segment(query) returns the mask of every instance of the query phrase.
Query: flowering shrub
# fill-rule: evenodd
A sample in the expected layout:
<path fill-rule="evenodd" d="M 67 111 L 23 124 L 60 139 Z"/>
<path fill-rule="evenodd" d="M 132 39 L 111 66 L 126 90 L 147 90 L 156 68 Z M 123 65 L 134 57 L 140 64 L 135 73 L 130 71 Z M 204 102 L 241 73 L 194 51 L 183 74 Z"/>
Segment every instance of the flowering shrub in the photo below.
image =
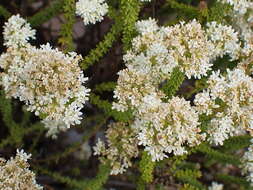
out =
<path fill-rule="evenodd" d="M 43 9 L 44 1 L 32 2 L 28 5 L 24 2 L 3 3 L 0 7 L 0 21 L 3 22 L 2 43 L 0 59 L 0 156 L 4 157 L 11 155 L 17 148 L 17 155 L 8 161 L 0 158 L 0 190 L 73 189 L 95 190 L 100 189 L 145 189 L 212 190 L 253 189 L 253 140 L 253 4 L 252 0 L 212 0 L 208 1 L 176 0 L 56 0 Z M 23 149 L 33 154 L 30 171 L 27 161 L 32 156 L 25 153 Z M 36 172 L 38 185 L 32 170 Z"/>

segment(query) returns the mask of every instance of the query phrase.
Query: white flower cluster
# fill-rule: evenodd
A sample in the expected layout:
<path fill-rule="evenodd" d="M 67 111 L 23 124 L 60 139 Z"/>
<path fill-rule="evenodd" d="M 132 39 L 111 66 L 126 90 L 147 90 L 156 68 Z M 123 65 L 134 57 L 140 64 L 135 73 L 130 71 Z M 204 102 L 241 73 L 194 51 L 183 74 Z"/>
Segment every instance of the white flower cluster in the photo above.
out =
<path fill-rule="evenodd" d="M 193 146 L 197 145 L 205 139 L 205 134 L 201 133 L 198 120 L 198 114 L 205 113 L 211 114 L 214 109 L 218 109 L 220 105 L 216 105 L 214 95 L 210 96 L 210 90 L 198 95 L 196 101 L 198 112 L 188 102 L 181 98 L 175 97 L 165 102 L 166 96 L 161 90 L 160 87 L 164 81 L 169 79 L 173 70 L 177 68 L 189 78 L 193 77 L 200 78 L 206 75 L 211 68 L 213 59 L 229 54 L 233 60 L 239 57 L 240 44 L 237 33 L 230 27 L 221 25 L 214 22 L 208 24 L 207 30 L 202 29 L 201 25 L 195 20 L 188 23 L 182 22 L 173 26 L 165 27 L 159 27 L 154 19 L 152 19 L 136 22 L 136 29 L 140 34 L 132 40 L 132 49 L 128 51 L 124 58 L 127 68 L 120 71 L 116 89 L 114 91 L 114 96 L 118 101 L 113 103 L 113 109 L 120 111 L 133 110 L 135 117 L 132 127 L 136 130 L 139 145 L 143 145 L 145 149 L 152 157 L 153 161 L 161 160 L 166 157 L 168 153 L 173 153 L 179 155 L 186 153 L 186 146 Z M 222 126 L 227 133 L 220 137 L 216 135 L 217 139 L 225 139 L 229 129 L 227 125 L 235 121 L 227 120 L 224 125 L 222 115 L 217 114 L 216 120 L 212 120 L 213 125 L 218 127 Z M 217 132 L 212 127 L 213 133 Z"/>
<path fill-rule="evenodd" d="M 208 36 L 215 46 L 214 52 L 215 50 L 215 55 L 222 57 L 227 54 L 228 56 L 229 54 L 233 61 L 234 60 L 238 59 L 239 55 L 241 49 L 238 34 L 231 26 L 228 26 L 216 23 L 214 20 L 213 22 L 209 23 L 207 23 L 207 29 L 206 31 Z"/>
<path fill-rule="evenodd" d="M 3 190 L 31 190 L 41 190 L 44 188 L 37 184 L 35 178 L 35 174 L 31 171 L 29 169 L 29 165 L 26 161 L 31 158 L 31 154 L 26 154 L 22 149 L 21 151 L 17 150 L 17 153 L 15 158 L 11 158 L 11 159 L 7 161 L 5 159 L 1 158 L 0 159 L 0 189 Z"/>
<path fill-rule="evenodd" d="M 247 175 L 247 179 L 251 184 L 252 187 L 253 185 L 253 145 L 250 145 L 248 149 L 249 150 L 245 152 L 242 158 L 242 166 L 241 166 L 243 170 L 242 171 L 243 174 Z M 251 140 L 251 143 L 253 143 L 253 140 Z"/>
<path fill-rule="evenodd" d="M 208 187 L 208 190 L 223 190 L 223 184 L 219 184 L 216 182 L 212 182 L 212 185 Z"/>
<path fill-rule="evenodd" d="M 128 51 L 124 58 L 127 68 L 119 72 L 118 86 L 116 88 L 114 92 L 114 97 L 120 100 L 112 106 L 119 111 L 124 111 L 129 107 L 139 107 L 141 99 L 147 94 L 152 94 L 156 93 L 160 97 L 164 96 L 158 90 L 158 86 L 165 80 L 170 78 L 171 73 L 176 66 L 189 78 L 194 77 L 201 78 L 201 76 L 205 76 L 212 66 L 212 61 L 217 57 L 221 57 L 227 54 L 233 59 L 237 58 L 240 51 L 240 43 L 236 32 L 230 27 L 221 25 L 214 22 L 208 24 L 207 32 L 203 30 L 198 22 L 194 20 L 186 24 L 182 22 L 176 25 L 168 27 L 159 27 L 154 19 L 145 20 L 137 22 L 136 27 L 140 35 L 133 39 L 132 45 L 132 49 Z"/>
<path fill-rule="evenodd" d="M 164 97 L 164 94 L 160 91 L 153 85 L 151 81 L 155 79 L 148 75 L 143 74 L 134 72 L 129 69 L 124 69 L 119 72 L 119 78 L 117 84 L 117 86 L 114 92 L 114 97 L 118 99 L 118 102 L 113 102 L 113 108 L 119 111 L 125 111 L 131 108 L 132 109 L 138 109 L 143 102 L 145 96 L 152 95 L 156 96 L 160 98 Z"/>
<path fill-rule="evenodd" d="M 212 67 L 211 61 L 214 55 L 214 46 L 212 42 L 211 42 L 199 23 L 195 20 L 192 21 L 186 24 L 182 22 L 171 27 L 167 27 L 164 31 L 166 35 L 165 38 L 166 47 L 170 49 L 168 51 L 171 56 L 173 60 L 179 67 L 181 71 L 185 73 L 188 78 L 194 77 L 199 79 L 203 76 L 206 76 L 207 72 Z"/>
<path fill-rule="evenodd" d="M 207 90 L 201 93 L 196 95 L 194 102 L 199 113 L 204 113 L 208 115 L 212 115 L 212 119 L 208 127 L 208 133 L 210 136 L 209 141 L 210 141 L 217 145 L 219 144 L 222 145 L 224 140 L 229 138 L 229 136 L 232 136 L 245 130 L 252 133 L 253 125 L 253 84 L 253 80 L 250 76 L 246 75 L 244 71 L 237 68 L 233 70 L 227 70 L 226 76 L 221 75 L 219 71 L 213 72 L 208 81 L 208 86 Z"/>
<path fill-rule="evenodd" d="M 92 24 L 94 24 L 103 20 L 103 18 L 108 11 L 108 6 L 105 0 L 80 0 L 76 2 L 76 14 L 82 17 L 83 21 L 85 25 Z"/>
<path fill-rule="evenodd" d="M 16 47 L 15 44 L 8 46 L 7 52 L 2 54 L 0 57 L 0 66 L 4 71 L 0 74 L 1 78 L 0 84 L 3 86 L 8 97 L 18 98 L 26 103 L 29 111 L 34 112 L 43 119 L 43 123 L 45 123 L 45 127 L 49 129 L 48 134 L 49 135 L 55 136 L 58 131 L 68 129 L 71 125 L 80 124 L 82 114 L 81 110 L 88 97 L 89 89 L 82 85 L 87 81 L 78 65 L 78 63 L 82 57 L 73 52 L 65 54 L 56 49 L 52 49 L 49 45 L 43 45 L 39 48 L 32 46 L 27 42 L 24 47 Z M 12 16 L 8 22 L 15 22 Z M 19 37 L 11 42 L 18 42 Z M 28 39 L 25 35 L 22 39 Z M 11 24 L 7 24 L 4 26 L 11 26 Z M 22 26 L 18 27 L 23 30 Z M 5 35 L 5 39 L 9 37 Z M 27 26 L 22 23 L 22 25 Z"/>
<path fill-rule="evenodd" d="M 214 46 L 211 41 L 209 41 L 207 36 L 199 23 L 195 20 L 188 23 L 182 22 L 173 26 L 165 27 L 159 27 L 154 19 L 149 19 L 149 20 L 137 22 L 136 26 L 140 35 L 133 39 L 132 48 L 124 57 L 126 64 L 129 69 L 134 69 L 139 72 L 153 75 L 159 82 L 170 77 L 171 72 L 175 66 L 179 66 L 180 70 L 185 73 L 188 78 L 194 77 L 199 78 L 204 75 L 211 67 L 210 61 L 213 56 Z"/>
<path fill-rule="evenodd" d="M 222 3 L 231 5 L 233 8 L 233 10 L 239 14 L 241 14 L 241 15 L 246 13 L 248 8 L 252 8 L 253 6 L 253 2 L 250 1 L 252 0 L 217 0 Z"/>
<path fill-rule="evenodd" d="M 230 15 L 232 18 L 233 24 L 238 30 L 243 41 L 244 45 L 242 49 L 241 50 L 241 54 L 242 62 L 239 64 L 247 67 L 250 65 L 252 65 L 253 53 L 253 32 L 252 28 L 253 24 L 253 2 L 251 1 L 249 6 L 247 8 L 247 12 L 246 12 L 243 14 L 233 14 L 233 11 Z"/>
<path fill-rule="evenodd" d="M 198 127 L 199 124 L 198 119 L 198 114 L 190 104 L 190 102 L 186 101 L 182 98 L 174 97 L 166 103 L 155 101 L 154 102 L 152 97 L 148 97 L 143 105 L 146 109 L 139 115 L 137 117 L 132 127 L 137 130 L 138 136 L 139 145 L 143 145 L 145 149 L 151 156 L 153 161 L 157 161 L 162 160 L 167 157 L 167 153 L 173 153 L 176 155 L 181 155 L 187 153 L 186 146 L 195 146 L 201 143 L 205 138 L 205 134 L 200 134 L 201 130 Z"/>
<path fill-rule="evenodd" d="M 253 74 L 253 43 L 251 44 L 247 44 L 247 46 L 242 49 L 241 55 L 243 58 L 239 64 L 238 63 L 238 68 L 239 68 L 245 71 L 246 74 L 251 75 Z M 253 35 L 252 36 L 253 38 Z"/>
<path fill-rule="evenodd" d="M 96 155 L 100 155 L 103 162 L 103 159 L 109 160 L 112 168 L 111 173 L 111 175 L 115 175 L 120 174 L 126 171 L 126 169 L 132 165 L 131 159 L 137 157 L 139 153 L 137 145 L 137 139 L 136 139 L 134 131 L 128 126 L 124 123 L 118 122 L 119 123 L 114 123 L 109 126 L 109 128 L 106 133 L 107 143 L 108 141 L 108 145 L 106 148 L 106 145 L 99 139 L 95 147 L 94 148 L 94 154 Z"/>
<path fill-rule="evenodd" d="M 238 67 L 244 70 L 248 75 L 252 75 L 253 71 L 253 32 L 252 28 L 253 24 L 253 1 L 252 3 L 252 7 L 249 8 L 247 13 L 246 13 L 243 15 L 231 15 L 233 19 L 235 25 L 238 29 L 241 35 L 244 45 L 241 49 L 240 55 L 241 61 L 238 65 Z"/>
<path fill-rule="evenodd" d="M 10 17 L 8 21 L 8 22 L 5 23 L 4 28 L 3 34 L 4 36 L 4 45 L 8 47 L 18 47 L 27 45 L 29 39 L 35 39 L 35 30 L 32 29 L 29 23 L 27 23 L 24 19 L 19 16 L 21 15 L 15 15 L 11 17 Z"/>
<path fill-rule="evenodd" d="M 243 15 L 232 15 L 232 18 L 234 22 L 235 27 L 238 28 L 241 36 L 244 41 L 244 43 L 253 45 L 253 38 L 252 40 L 253 32 L 251 28 L 253 24 L 253 7 L 252 5 L 252 9 L 249 10 L 247 14 Z"/>
<path fill-rule="evenodd" d="M 229 14 L 229 16 L 231 16 L 234 23 L 233 24 L 234 26 L 238 28 L 242 38 L 247 42 L 244 43 L 248 43 L 250 40 L 252 44 L 253 43 L 252 40 L 253 32 L 251 29 L 253 22 L 253 2 L 250 0 L 219 0 L 221 3 L 228 4 L 231 6 L 232 6 L 232 10 Z"/>

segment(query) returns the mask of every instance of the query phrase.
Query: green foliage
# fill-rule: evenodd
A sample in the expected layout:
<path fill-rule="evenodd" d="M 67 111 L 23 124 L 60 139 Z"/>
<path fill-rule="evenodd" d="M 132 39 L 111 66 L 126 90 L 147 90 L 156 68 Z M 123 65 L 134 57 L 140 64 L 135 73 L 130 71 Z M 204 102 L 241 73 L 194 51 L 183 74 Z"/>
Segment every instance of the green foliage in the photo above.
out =
<path fill-rule="evenodd" d="M 200 123 L 201 123 L 199 127 L 200 127 L 201 131 L 205 132 L 208 128 L 208 126 L 211 120 L 211 116 L 210 115 L 202 114 L 199 116 L 199 119 Z"/>
<path fill-rule="evenodd" d="M 194 170 L 187 169 L 183 170 L 177 170 L 175 174 L 176 177 L 181 181 L 197 188 L 198 189 L 203 190 L 207 189 L 196 179 L 201 177 L 201 172 L 197 170 Z"/>
<path fill-rule="evenodd" d="M 218 174 L 215 176 L 217 180 L 221 181 L 226 184 L 230 184 L 231 182 L 237 184 L 238 184 L 244 187 L 245 190 L 252 190 L 253 188 L 251 187 L 249 182 L 245 180 L 247 179 L 240 177 L 239 177 L 223 174 Z"/>
<path fill-rule="evenodd" d="M 189 184 L 183 184 L 185 185 L 181 188 L 179 189 L 182 190 L 198 190 L 198 188 L 196 188 L 196 187 Z"/>
<path fill-rule="evenodd" d="M 65 184 L 70 187 L 78 189 L 82 190 L 81 189 L 87 184 L 83 182 L 85 181 L 79 181 L 69 177 L 63 176 L 59 173 L 55 172 L 53 172 L 49 170 L 44 167 L 40 167 L 36 166 L 35 170 L 37 170 L 37 172 L 51 177 L 55 180 L 56 180 L 61 183 Z"/>
<path fill-rule="evenodd" d="M 101 189 L 101 188 L 106 182 L 109 176 L 110 172 L 110 165 L 108 164 L 100 164 L 99 169 L 99 171 L 95 178 L 91 179 L 92 180 L 87 181 L 87 185 L 85 186 L 84 190 L 97 190 Z"/>
<path fill-rule="evenodd" d="M 104 83 L 103 83 L 96 85 L 95 90 L 94 88 L 95 91 L 100 93 L 104 91 L 113 91 L 115 89 L 116 85 L 116 83 L 114 82 L 106 82 Z"/>
<path fill-rule="evenodd" d="M 204 143 L 203 143 L 197 147 L 196 150 L 207 155 L 210 158 L 215 160 L 220 163 L 227 164 L 229 163 L 235 165 L 240 165 L 241 163 L 239 159 L 234 156 L 226 154 L 212 148 L 208 145 Z"/>
<path fill-rule="evenodd" d="M 236 136 L 232 137 L 225 141 L 223 146 L 221 148 L 221 152 L 230 152 L 242 149 L 247 147 L 251 144 L 250 139 L 251 141 L 252 137 L 248 135 L 243 135 L 245 136 Z"/>
<path fill-rule="evenodd" d="M 3 121 L 4 121 L 6 126 L 10 129 L 11 128 L 16 128 L 12 126 L 15 126 L 16 124 L 12 117 L 12 109 L 11 100 L 5 98 L 5 94 L 3 90 L 1 90 L 0 93 L 0 108 L 2 116 Z"/>
<path fill-rule="evenodd" d="M 123 35 L 122 40 L 124 48 L 124 51 L 127 51 L 131 46 L 131 41 L 135 34 L 136 33 L 135 28 L 135 24 L 138 18 L 139 10 L 140 12 L 140 7 L 139 0 L 120 0 L 120 4 L 121 16 L 124 28 L 123 29 Z"/>
<path fill-rule="evenodd" d="M 180 3 L 175 0 L 168 0 L 166 1 L 167 5 L 167 6 L 171 7 L 171 8 L 176 10 L 179 13 L 185 15 L 187 15 L 188 18 L 191 19 L 198 17 L 199 13 L 200 14 L 198 9 L 197 8 L 190 5 L 184 4 L 185 3 Z"/>
<path fill-rule="evenodd" d="M 84 136 L 82 137 L 81 141 L 73 143 L 69 146 L 64 149 L 64 151 L 59 152 L 52 155 L 46 158 L 47 159 L 38 160 L 39 163 L 52 163 L 50 162 L 58 163 L 60 159 L 62 159 L 68 156 L 72 153 L 78 150 L 83 143 L 88 141 L 89 140 L 91 136 L 95 135 L 98 130 L 104 125 L 108 118 L 103 116 L 104 115 L 96 115 L 96 116 L 88 118 L 85 118 L 86 122 L 96 122 L 97 124 L 91 127 L 83 126 L 86 127 L 86 132 Z"/>
<path fill-rule="evenodd" d="M 58 41 L 64 48 L 66 52 L 72 51 L 74 50 L 73 35 L 73 26 L 75 22 L 75 0 L 64 0 L 64 4 L 63 8 L 64 12 L 64 21 L 65 23 L 61 26 L 60 37 Z"/>
<path fill-rule="evenodd" d="M 77 180 L 69 177 L 63 176 L 59 173 L 57 172 L 53 172 L 49 170 L 44 167 L 40 167 L 36 166 L 35 168 L 39 173 L 47 175 L 51 177 L 61 183 L 65 184 L 69 187 L 74 188 L 80 190 L 100 190 L 107 180 L 110 173 L 110 169 L 109 164 L 100 164 L 99 166 L 99 170 L 95 178 L 91 179 Z"/>
<path fill-rule="evenodd" d="M 208 79 L 207 77 L 203 77 L 200 79 L 195 81 L 194 87 L 190 89 L 190 91 L 185 94 L 184 95 L 185 98 L 188 99 L 192 97 L 193 95 L 202 91 L 208 87 L 207 81 Z"/>
<path fill-rule="evenodd" d="M 141 179 L 143 178 L 139 178 L 137 182 L 137 190 L 146 190 L 146 183 Z"/>
<path fill-rule="evenodd" d="M 189 190 L 191 189 L 204 190 L 206 189 L 204 185 L 200 182 L 198 180 L 201 176 L 201 172 L 199 168 L 200 167 L 196 167 L 195 163 L 191 163 L 186 161 L 188 157 L 189 154 L 191 154 L 191 152 L 195 152 L 192 150 L 187 151 L 189 152 L 187 156 L 187 154 L 185 154 L 181 156 L 174 156 L 163 161 L 161 162 L 169 162 L 169 170 L 171 171 L 172 175 L 176 177 L 180 182 L 184 184 L 183 190 L 187 187 L 189 187 Z"/>
<path fill-rule="evenodd" d="M 141 173 L 141 178 L 143 182 L 147 183 L 151 183 L 153 180 L 153 171 L 155 167 L 155 162 L 152 162 L 151 156 L 145 151 L 143 151 L 142 154 L 141 159 L 139 165 L 139 169 Z"/>
<path fill-rule="evenodd" d="M 158 184 L 157 186 L 156 184 L 155 190 L 166 190 L 164 186 L 162 184 Z"/>
<path fill-rule="evenodd" d="M 178 67 L 176 68 L 174 68 L 174 69 L 169 80 L 167 81 L 166 82 L 162 87 L 163 92 L 165 93 L 168 99 L 169 99 L 174 95 L 175 95 L 178 90 L 180 87 L 180 86 L 184 80 L 185 78 L 184 74 L 180 71 Z"/>
<path fill-rule="evenodd" d="M 22 140 L 24 133 L 24 129 L 19 126 L 14 120 L 13 118 L 12 107 L 11 101 L 10 99 L 6 99 L 5 96 L 4 92 L 1 89 L 0 94 L 0 109 L 2 116 L 2 118 L 5 124 L 9 130 L 10 136 L 11 136 L 10 138 L 12 141 L 12 143 L 20 143 Z"/>
<path fill-rule="evenodd" d="M 215 1 L 212 6 L 211 6 L 209 10 L 209 14 L 207 18 L 207 20 L 208 22 L 215 21 L 219 23 L 225 22 L 224 21 L 224 20 L 227 14 L 231 11 L 231 7 L 229 5 L 223 4 L 219 2 Z"/>
<path fill-rule="evenodd" d="M 42 24 L 55 16 L 61 12 L 64 4 L 64 0 L 54 0 L 49 7 L 45 8 L 31 17 L 28 18 L 28 22 L 30 23 L 32 27 L 37 27 L 41 25 Z"/>
<path fill-rule="evenodd" d="M 8 19 L 11 15 L 11 14 L 7 9 L 0 5 L 0 16 L 2 16 L 6 19 Z"/>
<path fill-rule="evenodd" d="M 114 43 L 119 35 L 121 30 L 122 30 L 122 24 L 120 21 L 120 19 L 116 19 L 115 23 L 111 28 L 109 32 L 105 35 L 104 40 L 99 42 L 95 49 L 92 49 L 87 56 L 86 55 L 80 65 L 80 67 L 84 70 L 88 68 L 90 66 L 97 62 L 107 53 Z"/>
<path fill-rule="evenodd" d="M 125 112 L 119 112 L 115 110 L 112 109 L 112 105 L 109 101 L 105 100 L 101 100 L 100 97 L 92 93 L 90 95 L 90 102 L 95 105 L 99 108 L 103 110 L 104 110 L 105 114 L 109 116 L 113 116 L 116 120 L 121 121 L 127 122 L 127 121 L 131 120 L 132 116 L 132 112 L 130 110 Z"/>

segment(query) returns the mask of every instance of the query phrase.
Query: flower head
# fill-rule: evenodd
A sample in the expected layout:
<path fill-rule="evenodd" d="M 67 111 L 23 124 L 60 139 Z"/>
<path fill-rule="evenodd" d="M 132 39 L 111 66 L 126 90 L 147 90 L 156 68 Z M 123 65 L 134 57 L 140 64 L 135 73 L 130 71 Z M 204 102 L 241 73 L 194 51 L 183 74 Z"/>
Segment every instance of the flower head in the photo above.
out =
<path fill-rule="evenodd" d="M 7 161 L 4 159 L 0 158 L 0 181 L 1 181 L 0 185 L 0 189 L 5 190 L 20 190 L 27 189 L 38 190 L 42 190 L 43 188 L 39 185 L 36 182 L 35 178 L 35 174 L 31 171 L 29 169 L 29 165 L 26 161 L 31 158 L 31 154 L 27 154 L 22 150 L 17 150 L 17 153 L 15 158 L 11 158 L 11 159 Z"/>
<path fill-rule="evenodd" d="M 111 124 L 106 132 L 106 136 L 108 144 L 107 148 L 104 143 L 99 139 L 96 146 L 94 147 L 95 155 L 101 155 L 100 159 L 105 160 L 103 161 L 109 160 L 110 164 L 112 168 L 111 173 L 113 175 L 115 175 L 123 173 L 126 169 L 132 165 L 131 159 L 137 157 L 139 152 L 138 149 L 137 144 L 138 146 L 137 140 L 135 136 L 134 130 L 124 123 L 120 122 L 116 123 Z"/>
<path fill-rule="evenodd" d="M 31 28 L 29 23 L 27 23 L 25 19 L 21 18 L 20 15 L 14 15 L 7 20 L 9 21 L 5 23 L 4 28 L 3 34 L 4 36 L 4 45 L 8 47 L 14 47 L 25 46 L 28 42 L 29 39 L 35 39 L 35 30 Z"/>
<path fill-rule="evenodd" d="M 83 20 L 85 25 L 90 24 L 94 24 L 103 20 L 103 16 L 108 12 L 108 6 L 105 0 L 79 0 L 76 4 L 76 14 L 82 17 Z"/>
<path fill-rule="evenodd" d="M 227 70 L 227 73 L 224 77 L 219 71 L 213 72 L 208 81 L 207 80 L 208 85 L 207 89 L 209 93 L 201 93 L 195 96 L 195 101 L 196 109 L 201 113 L 211 114 L 212 118 L 207 131 L 210 136 L 209 140 L 215 144 L 223 144 L 224 140 L 229 138 L 229 136 L 233 136 L 241 133 L 244 131 L 249 131 L 252 135 L 253 123 L 253 119 L 252 115 L 253 109 L 253 80 L 250 76 L 246 75 L 244 71 L 237 68 L 233 70 Z"/>
<path fill-rule="evenodd" d="M 73 52 L 65 54 L 57 49 L 53 49 L 49 44 L 43 45 L 39 48 L 37 48 L 31 45 L 23 37 L 23 46 L 12 46 L 8 47 L 7 52 L 2 54 L 0 57 L 0 67 L 4 70 L 0 73 L 1 79 L 0 83 L 4 88 L 5 92 L 8 97 L 19 98 L 19 100 L 25 102 L 29 111 L 34 112 L 38 116 L 43 119 L 43 122 L 49 130 L 47 135 L 54 135 L 59 131 L 68 129 L 72 125 L 79 124 L 82 117 L 81 109 L 83 108 L 85 102 L 88 98 L 89 89 L 82 85 L 88 80 L 84 76 L 84 75 L 78 64 L 82 57 Z M 9 25 L 10 19 L 4 28 Z M 24 27 L 29 24 L 23 23 Z M 13 39 L 11 35 L 9 39 Z"/>
<path fill-rule="evenodd" d="M 166 153 L 172 153 L 172 152 L 176 155 L 181 155 L 187 152 L 186 149 L 186 145 L 193 146 L 197 145 L 205 138 L 205 134 L 201 134 L 201 130 L 198 127 L 199 124 L 198 119 L 198 115 L 194 108 L 190 106 L 190 103 L 181 98 L 177 97 L 173 97 L 168 103 L 161 103 L 151 109 L 146 109 L 146 113 L 141 113 L 136 119 L 132 127 L 138 131 L 138 135 L 139 145 L 143 145 L 145 149 L 151 156 L 153 161 L 158 161 L 163 159 L 167 157 Z"/>

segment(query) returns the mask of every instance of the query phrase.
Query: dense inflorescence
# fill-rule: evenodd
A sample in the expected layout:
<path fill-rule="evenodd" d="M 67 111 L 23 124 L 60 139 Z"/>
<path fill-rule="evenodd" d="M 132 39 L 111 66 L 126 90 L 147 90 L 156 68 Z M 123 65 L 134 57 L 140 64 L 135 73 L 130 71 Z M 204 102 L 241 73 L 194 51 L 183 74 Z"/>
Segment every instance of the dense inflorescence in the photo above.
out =
<path fill-rule="evenodd" d="M 111 170 L 111 174 L 114 175 L 120 174 L 126 171 L 126 169 L 132 165 L 131 158 L 135 158 L 139 155 L 137 140 L 135 137 L 135 134 L 133 130 L 129 126 L 124 123 L 118 122 L 119 123 L 115 123 L 111 124 L 106 132 L 107 145 L 106 145 L 99 139 L 95 147 L 94 148 L 94 154 L 96 155 L 100 155 L 102 161 L 106 161 L 109 160 L 112 169 Z"/>
<path fill-rule="evenodd" d="M 9 39 L 8 41 L 7 52 L 2 54 L 0 58 L 0 67 L 5 71 L 1 73 L 1 84 L 4 88 L 5 92 L 7 96 L 17 98 L 21 101 L 25 102 L 29 111 L 33 112 L 43 120 L 45 127 L 49 129 L 48 135 L 55 136 L 58 131 L 65 130 L 72 125 L 79 124 L 82 118 L 82 114 L 81 110 L 88 98 L 89 89 L 82 85 L 88 80 L 84 77 L 83 73 L 78 64 L 81 59 L 76 53 L 72 52 L 65 54 L 57 49 L 53 49 L 49 44 L 43 45 L 39 48 L 34 47 L 26 41 L 35 34 L 33 31 L 26 33 L 12 35 L 10 31 L 15 30 L 18 26 L 21 30 L 19 31 L 30 30 L 29 25 L 17 15 L 9 19 L 8 23 L 6 23 L 4 33 L 5 39 Z M 14 26 L 14 28 L 6 28 L 9 26 Z M 19 27 L 16 23 L 20 23 Z M 14 44 L 19 44 L 18 47 Z"/>
<path fill-rule="evenodd" d="M 252 44 L 252 31 L 251 27 L 253 23 L 253 2 L 249 0 L 219 0 L 221 3 L 230 5 L 232 8 L 232 9 L 229 14 L 233 21 L 233 25 L 237 28 L 240 34 L 244 41 L 247 41 L 244 43 L 248 43 L 250 40 Z"/>
<path fill-rule="evenodd" d="M 160 102 L 155 102 L 152 98 L 154 97 L 147 97 L 145 106 L 142 113 L 136 119 L 133 126 L 138 132 L 138 136 L 139 144 L 144 146 L 146 151 L 151 155 L 153 161 L 158 161 L 168 157 L 166 153 L 173 153 L 176 155 L 182 155 L 187 152 L 186 149 L 186 145 L 191 146 L 195 146 L 201 143 L 205 138 L 205 134 L 201 134 L 201 130 L 198 127 L 199 124 L 198 119 L 198 114 L 190 104 L 190 102 L 186 101 L 182 98 L 174 97 L 166 103 Z"/>
<path fill-rule="evenodd" d="M 170 77 L 170 74 L 175 66 L 179 66 L 180 70 L 185 73 L 188 78 L 194 77 L 199 78 L 204 75 L 211 67 L 210 61 L 214 52 L 214 47 L 211 41 L 209 41 L 207 36 L 199 23 L 195 20 L 188 23 L 182 22 L 173 26 L 165 27 L 158 27 L 155 20 L 149 19 L 149 20 L 137 22 L 136 27 L 140 35 L 133 39 L 132 43 L 132 47 L 124 57 L 124 61 L 129 69 L 134 69 L 147 75 L 151 75 L 153 78 L 157 78 L 156 82 L 160 82 L 165 79 Z M 140 65 L 144 65 L 141 62 L 145 62 L 144 67 L 140 68 Z"/>
<path fill-rule="evenodd" d="M 83 21 L 85 25 L 90 24 L 94 24 L 103 20 L 103 18 L 108 11 L 108 6 L 105 0 L 80 0 L 76 2 L 76 14 L 82 17 Z"/>
<path fill-rule="evenodd" d="M 215 48 L 214 49 L 215 53 L 214 54 L 219 57 L 223 57 L 225 55 L 229 55 L 231 58 L 231 60 L 235 60 L 238 59 L 241 48 L 240 44 L 239 39 L 238 33 L 230 26 L 228 26 L 216 23 L 214 20 L 213 22 L 207 23 L 207 28 L 206 32 L 209 38 L 213 43 Z"/>
<path fill-rule="evenodd" d="M 35 174 L 30 170 L 29 169 L 29 165 L 27 161 L 31 158 L 31 154 L 27 154 L 22 150 L 17 150 L 17 154 L 16 154 L 15 158 L 9 158 L 11 159 L 6 161 L 6 160 L 2 158 L 0 158 L 0 189 L 3 190 L 42 190 L 43 188 L 39 185 L 36 182 L 35 178 Z"/>
<path fill-rule="evenodd" d="M 233 10 L 237 13 L 242 15 L 246 13 L 248 8 L 251 8 L 253 5 L 253 3 L 249 0 L 218 0 L 221 2 L 225 4 L 230 4 L 228 5 L 232 6 Z"/>
<path fill-rule="evenodd" d="M 238 59 L 241 49 L 238 34 L 229 26 L 218 24 L 215 22 L 208 23 L 205 31 L 196 20 L 186 23 L 182 22 L 173 26 L 165 27 L 159 27 L 154 19 L 151 19 L 136 22 L 136 28 L 139 33 L 139 35 L 133 39 L 131 48 L 124 57 L 127 68 L 118 73 L 119 76 L 116 88 L 114 91 L 114 96 L 118 101 L 113 103 L 113 108 L 119 111 L 133 110 L 135 116 L 134 123 L 132 127 L 137 130 L 137 137 L 140 145 L 144 146 L 146 151 L 151 155 L 153 161 L 161 160 L 168 156 L 166 155 L 173 152 L 176 156 L 186 153 L 185 145 L 196 146 L 205 140 L 205 133 L 202 133 L 199 127 L 199 115 L 204 113 L 209 114 L 213 113 L 213 109 L 217 110 L 220 106 L 215 103 L 216 96 L 210 95 L 210 89 L 197 95 L 195 102 L 197 106 L 193 107 L 186 101 L 182 98 L 174 97 L 168 100 L 165 93 L 160 89 L 163 82 L 169 80 L 173 71 L 177 68 L 189 78 L 199 78 L 206 76 L 212 65 L 214 60 L 225 55 L 229 55 L 232 60 Z M 222 142 L 228 138 L 228 134 L 232 133 L 229 126 L 236 121 L 232 121 L 237 115 L 233 115 L 238 112 L 234 110 L 232 118 L 228 117 L 229 114 L 217 113 L 216 118 L 211 121 L 212 126 L 208 132 L 209 136 L 213 136 Z M 246 86 L 250 88 L 251 84 L 251 79 L 245 76 L 245 81 L 249 80 Z M 237 125 L 241 126 L 241 123 L 245 122 L 245 118 L 243 121 L 237 121 Z M 220 134 L 217 128 L 223 128 L 224 132 Z M 243 128 L 250 129 L 248 125 Z M 240 83 L 238 88 L 243 88 Z M 220 89 L 223 93 L 224 88 Z M 218 88 L 215 85 L 213 89 Z M 239 129 L 233 133 L 239 132 Z"/>
<path fill-rule="evenodd" d="M 82 18 L 85 25 L 92 24 L 96 24 L 94 23 L 101 22 L 104 18 L 104 16 L 108 13 L 108 9 L 109 7 L 106 1 L 104 0 L 80 0 L 76 2 L 76 14 Z M 142 2 L 149 2 L 152 0 L 139 0 Z"/>
<path fill-rule="evenodd" d="M 17 15 L 15 15 L 9 18 L 8 22 L 5 23 L 4 28 L 3 34 L 4 40 L 4 45 L 7 47 L 12 47 L 16 48 L 20 47 L 25 46 L 28 44 L 28 40 L 33 39 L 35 39 L 35 30 L 31 28 L 30 24 L 26 22 L 27 21 L 22 18 L 21 18 L 19 14 Z"/>
<path fill-rule="evenodd" d="M 219 71 L 213 72 L 208 81 L 208 87 L 207 91 L 201 93 L 196 95 L 195 102 L 197 109 L 200 113 L 204 113 L 208 115 L 212 115 L 212 119 L 208 127 L 208 132 L 210 136 L 209 140 L 215 144 L 223 144 L 223 141 L 236 134 L 241 131 L 245 130 L 252 133 L 252 124 L 253 120 L 252 115 L 253 101 L 252 97 L 253 91 L 253 80 L 250 76 L 246 75 L 244 71 L 240 69 L 236 69 L 232 70 L 227 70 L 226 76 L 222 76 Z"/>
<path fill-rule="evenodd" d="M 174 26 L 168 27 L 159 27 L 154 19 L 149 19 L 149 20 L 137 22 L 136 27 L 140 35 L 133 39 L 132 45 L 132 49 L 128 51 L 124 58 L 127 68 L 119 72 L 118 86 L 116 88 L 114 92 L 114 98 L 118 99 L 118 102 L 113 104 L 113 108 L 123 112 L 129 108 L 138 108 L 144 96 L 150 94 L 157 94 L 158 97 L 162 98 L 164 97 L 163 93 L 159 91 L 159 85 L 165 80 L 169 79 L 174 68 L 178 68 L 189 78 L 193 77 L 200 78 L 206 75 L 211 68 L 213 59 L 229 54 L 234 59 L 239 56 L 240 45 L 237 34 L 231 27 L 216 24 L 215 21 L 209 24 L 206 32 L 202 29 L 200 24 L 195 20 L 192 21 L 186 24 L 183 22 Z"/>

